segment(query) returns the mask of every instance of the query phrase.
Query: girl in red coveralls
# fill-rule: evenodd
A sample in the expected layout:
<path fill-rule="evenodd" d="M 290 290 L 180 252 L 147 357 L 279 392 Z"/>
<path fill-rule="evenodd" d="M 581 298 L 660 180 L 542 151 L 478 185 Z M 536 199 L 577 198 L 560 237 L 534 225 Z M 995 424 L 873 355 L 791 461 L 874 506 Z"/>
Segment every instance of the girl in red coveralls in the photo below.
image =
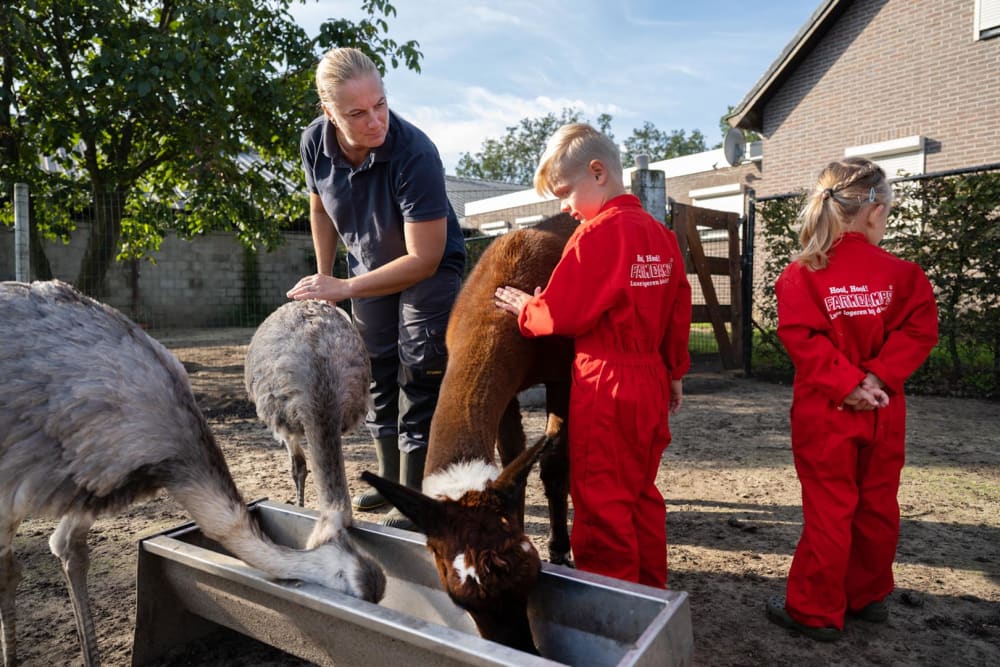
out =
<path fill-rule="evenodd" d="M 893 194 L 882 169 L 866 159 L 852 158 L 827 165 L 800 215 L 802 251 L 777 280 L 778 333 L 795 366 L 791 422 L 792 450 L 802 490 L 803 528 L 787 580 L 786 597 L 769 599 L 766 608 L 770 620 L 823 642 L 839 638 L 846 614 L 875 623 L 887 620 L 889 612 L 883 601 L 895 587 L 892 570 L 899 530 L 898 486 L 904 459 L 905 417 L 904 380 L 921 365 L 937 341 L 937 312 L 932 288 L 921 268 L 880 249 Z"/>
<path fill-rule="evenodd" d="M 666 588 L 666 507 L 655 481 L 662 455 L 671 438 L 667 418 L 681 407 L 682 377 L 689 368 L 690 289 L 675 234 L 643 210 L 637 198 L 625 192 L 617 147 L 605 136 L 587 124 L 574 123 L 561 127 L 549 141 L 534 178 L 538 193 L 550 192 L 562 201 L 562 209 L 583 223 L 569 240 L 545 290 L 536 287 L 534 296 L 507 286 L 496 290 L 497 305 L 518 315 L 518 327 L 527 338 L 555 334 L 576 338 L 569 422 L 571 493 L 575 512 L 570 544 L 579 569 L 662 588 Z"/>

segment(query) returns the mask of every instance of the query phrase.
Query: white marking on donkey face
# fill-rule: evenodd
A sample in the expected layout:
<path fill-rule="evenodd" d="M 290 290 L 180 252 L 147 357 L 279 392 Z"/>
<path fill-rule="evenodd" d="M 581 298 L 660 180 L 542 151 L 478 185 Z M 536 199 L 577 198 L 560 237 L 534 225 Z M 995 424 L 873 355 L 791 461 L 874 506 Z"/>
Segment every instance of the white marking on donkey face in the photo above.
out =
<path fill-rule="evenodd" d="M 455 572 L 459 579 L 460 583 L 464 584 L 468 578 L 474 579 L 477 584 L 481 583 L 474 566 L 466 567 L 464 554 L 458 554 L 453 561 L 453 565 Z"/>
<path fill-rule="evenodd" d="M 435 498 L 444 499 L 458 500 L 466 493 L 472 490 L 481 491 L 485 489 L 486 484 L 499 476 L 500 470 L 496 465 L 482 460 L 455 462 L 446 468 L 431 475 L 423 480 L 422 490 L 424 494 Z"/>

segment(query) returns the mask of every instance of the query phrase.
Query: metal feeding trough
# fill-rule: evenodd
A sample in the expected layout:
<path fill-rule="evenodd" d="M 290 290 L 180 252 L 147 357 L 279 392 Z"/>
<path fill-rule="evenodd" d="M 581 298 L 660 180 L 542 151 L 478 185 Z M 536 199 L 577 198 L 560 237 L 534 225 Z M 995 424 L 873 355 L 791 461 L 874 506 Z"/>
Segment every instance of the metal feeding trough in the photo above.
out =
<path fill-rule="evenodd" d="M 358 521 L 351 536 L 383 565 L 387 579 L 386 595 L 378 606 L 311 584 L 276 580 L 226 553 L 221 546 L 205 537 L 193 522 L 141 541 L 137 568 L 137 604 L 132 665 L 153 662 L 181 645 L 225 627 L 319 665 L 405 665 L 409 667 L 457 665 L 508 665 L 522 667 L 569 665 L 593 667 L 690 665 L 693 646 L 690 612 L 686 593 L 660 590 L 546 564 L 528 607 L 533 635 L 543 657 L 534 656 L 481 638 L 469 616 L 451 601 L 441 587 L 433 559 L 425 545 L 423 535 Z M 316 512 L 285 504 L 261 501 L 249 505 L 265 532 L 276 543 L 302 549 L 316 519 Z"/>

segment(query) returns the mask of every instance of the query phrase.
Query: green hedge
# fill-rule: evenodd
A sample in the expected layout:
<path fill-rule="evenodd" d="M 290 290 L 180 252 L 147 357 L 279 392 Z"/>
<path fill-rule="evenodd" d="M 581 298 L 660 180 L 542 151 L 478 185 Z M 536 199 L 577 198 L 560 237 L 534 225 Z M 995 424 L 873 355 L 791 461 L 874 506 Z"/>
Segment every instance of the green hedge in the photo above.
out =
<path fill-rule="evenodd" d="M 908 390 L 918 393 L 1000 399 L 1000 171 L 987 171 L 938 177 L 901 179 L 894 183 L 897 198 L 882 246 L 896 255 L 922 265 L 936 292 L 941 340 L 926 363 L 909 379 Z M 756 293 L 753 369 L 764 375 L 780 375 L 792 367 L 775 335 L 776 309 L 773 284 L 792 255 L 798 250 L 796 219 L 804 194 L 757 202 L 757 227 L 768 249 L 763 271 L 764 287 Z"/>

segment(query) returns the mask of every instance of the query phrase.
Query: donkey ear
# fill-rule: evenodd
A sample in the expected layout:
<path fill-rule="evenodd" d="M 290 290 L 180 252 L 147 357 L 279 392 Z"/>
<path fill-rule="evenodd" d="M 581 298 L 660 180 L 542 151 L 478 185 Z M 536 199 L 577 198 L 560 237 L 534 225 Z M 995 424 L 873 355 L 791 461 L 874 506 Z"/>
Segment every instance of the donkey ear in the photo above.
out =
<path fill-rule="evenodd" d="M 518 495 L 526 485 L 528 476 L 532 467 L 544 449 L 552 443 L 552 438 L 543 435 L 534 445 L 525 450 L 503 469 L 499 476 L 492 483 L 493 488 L 497 491 L 506 495 Z"/>
<path fill-rule="evenodd" d="M 415 490 L 378 476 L 368 471 L 363 471 L 361 475 L 361 479 L 376 489 L 383 497 L 416 525 L 418 529 L 426 535 L 430 535 L 445 526 L 445 514 L 442 502 Z"/>

